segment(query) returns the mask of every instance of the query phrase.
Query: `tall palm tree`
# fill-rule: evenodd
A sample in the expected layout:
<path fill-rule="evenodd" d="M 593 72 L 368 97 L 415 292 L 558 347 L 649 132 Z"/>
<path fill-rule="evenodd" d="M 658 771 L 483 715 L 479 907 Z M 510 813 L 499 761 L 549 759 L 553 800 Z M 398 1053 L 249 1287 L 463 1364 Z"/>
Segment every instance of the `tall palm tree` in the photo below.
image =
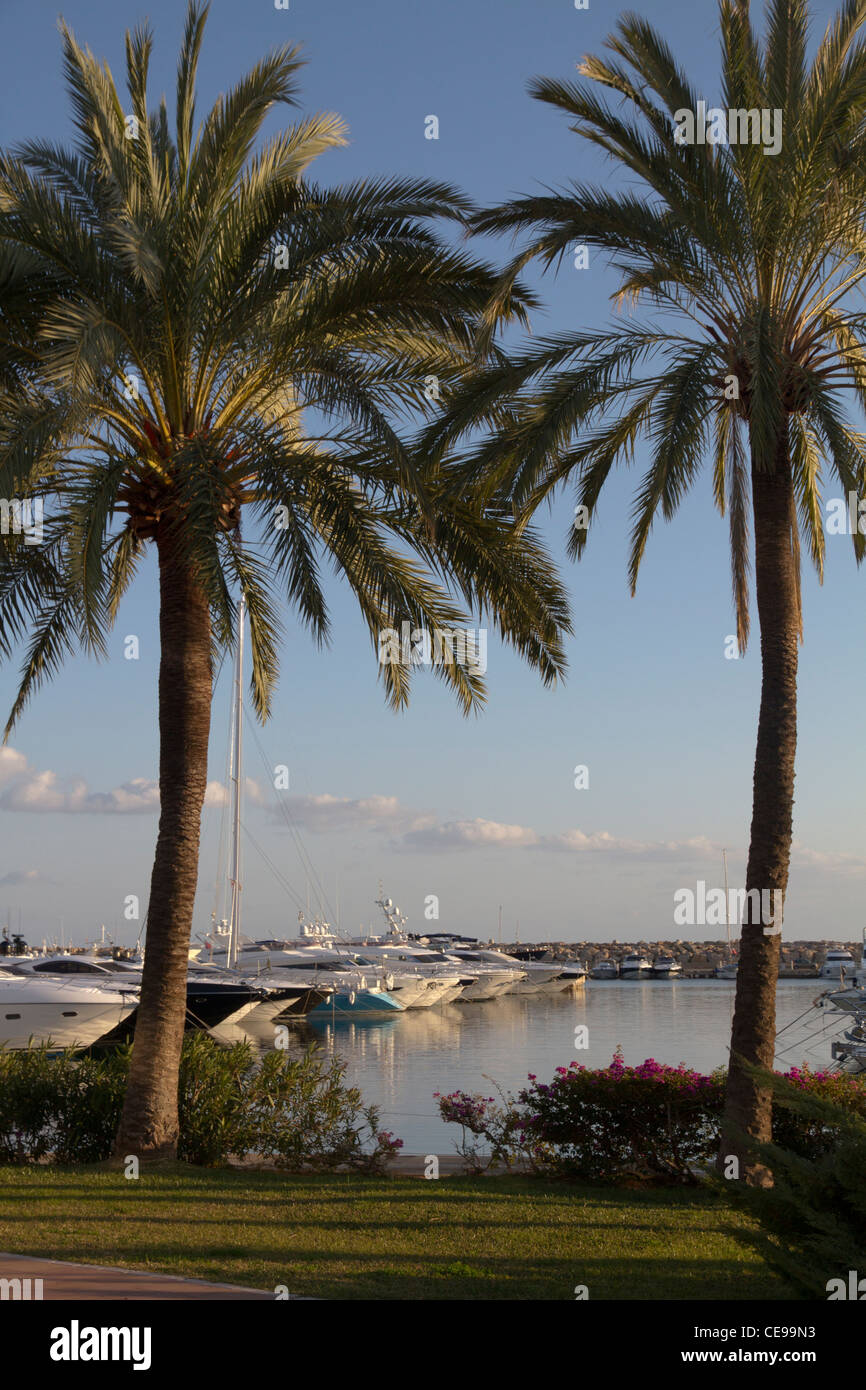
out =
<path fill-rule="evenodd" d="M 79 138 L 74 150 L 34 141 L 3 157 L 0 171 L 0 494 L 45 499 L 43 544 L 12 534 L 0 548 L 0 655 L 27 641 L 21 683 L 6 729 L 7 738 L 33 692 L 77 646 L 98 656 L 145 549 L 155 549 L 159 575 L 159 828 L 151 882 L 140 1010 L 117 1152 L 160 1159 L 177 1150 L 177 1084 L 211 712 L 213 660 L 233 645 L 234 591 L 243 593 L 250 619 L 253 705 L 266 719 L 276 678 L 280 595 L 320 643 L 330 634 L 321 570 L 324 561 L 351 587 L 373 640 L 403 620 L 425 630 L 460 627 L 465 607 L 485 613 L 549 683 L 563 671 L 561 634 L 568 608 L 545 551 L 499 508 L 444 495 L 448 469 L 427 478 L 406 443 L 435 378 L 442 393 L 455 388 L 467 372 L 479 315 L 497 278 L 477 260 L 449 249 L 432 220 L 461 224 L 469 205 L 452 187 L 422 180 L 379 178 L 328 190 L 305 180 L 313 157 L 345 140 L 344 125 L 332 114 L 291 124 L 254 153 L 264 117 L 277 104 L 296 105 L 297 49 L 284 47 L 264 59 L 195 126 L 195 77 L 208 7 L 189 5 L 178 70 L 174 133 L 164 104 L 149 113 L 146 81 L 152 41 L 147 29 L 126 35 L 128 112 L 109 72 L 63 28 L 64 64 Z M 485 686 L 479 669 L 454 663 L 437 667 L 466 711 L 480 707 Z M 408 699 L 411 669 L 396 662 L 379 667 L 392 706 Z M 525 297 L 518 289 L 508 313 L 523 314 Z"/>
<path fill-rule="evenodd" d="M 822 469 L 835 476 L 845 493 L 863 491 L 866 442 L 847 419 L 842 390 L 866 403 L 863 315 L 851 300 L 865 273 L 863 134 L 866 99 L 865 0 L 848 0 L 808 65 L 806 0 L 769 0 L 765 42 L 753 30 L 747 0 L 721 0 L 723 108 L 741 111 L 750 135 L 754 112 L 782 115 L 782 149 L 770 154 L 763 143 L 687 143 L 689 112 L 697 119 L 699 95 L 659 33 L 641 18 L 626 14 L 606 44 L 611 56 L 583 58 L 579 82 L 535 79 L 529 91 L 574 119 L 572 129 L 608 155 L 628 183 L 622 190 L 573 183 L 563 191 L 519 198 L 475 218 L 477 231 L 529 234 L 488 308 L 482 347 L 507 308 L 517 274 L 534 258 L 548 269 L 579 245 L 606 252 L 619 275 L 619 300 L 655 310 L 652 318 L 534 340 L 505 364 L 490 363 L 428 429 L 424 443 L 430 460 L 449 457 L 464 432 L 484 425 L 485 438 L 465 450 L 463 479 L 512 500 L 517 516 L 526 517 L 566 479 L 575 483 L 578 525 L 569 539 L 572 557 L 581 555 L 603 486 L 617 461 L 632 462 L 639 442 L 646 441 L 650 457 L 633 508 L 629 573 L 631 592 L 658 512 L 669 520 L 707 461 L 716 506 L 729 520 L 738 642 L 744 652 L 749 632 L 750 528 L 761 643 L 762 678 L 746 888 L 774 892 L 780 909 L 769 924 L 750 895 L 742 931 L 722 1152 L 739 1160 L 727 1170 L 761 1183 L 768 1176 L 747 1160 L 748 1137 L 769 1138 L 771 1099 L 744 1064 L 772 1066 L 782 906 L 788 883 L 794 783 L 798 644 L 801 637 L 800 532 L 820 576 L 823 564 Z M 856 560 L 863 558 L 865 538 L 854 534 Z"/>

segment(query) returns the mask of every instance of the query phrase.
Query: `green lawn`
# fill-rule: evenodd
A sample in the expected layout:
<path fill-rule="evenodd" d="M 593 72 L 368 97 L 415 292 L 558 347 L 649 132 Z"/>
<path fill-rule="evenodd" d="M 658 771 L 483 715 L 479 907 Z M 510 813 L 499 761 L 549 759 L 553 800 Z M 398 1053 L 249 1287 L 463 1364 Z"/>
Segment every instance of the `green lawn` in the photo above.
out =
<path fill-rule="evenodd" d="M 292 1293 L 331 1299 L 575 1299 L 575 1285 L 587 1285 L 590 1299 L 777 1299 L 792 1296 L 785 1285 L 730 1234 L 748 1223 L 708 1192 L 598 1190 L 523 1178 L 371 1179 L 350 1175 L 302 1177 L 263 1172 L 194 1169 L 180 1166 L 130 1182 L 121 1173 L 90 1169 L 0 1168 L 0 1251 L 139 1268 L 272 1289 L 285 1284 Z"/>

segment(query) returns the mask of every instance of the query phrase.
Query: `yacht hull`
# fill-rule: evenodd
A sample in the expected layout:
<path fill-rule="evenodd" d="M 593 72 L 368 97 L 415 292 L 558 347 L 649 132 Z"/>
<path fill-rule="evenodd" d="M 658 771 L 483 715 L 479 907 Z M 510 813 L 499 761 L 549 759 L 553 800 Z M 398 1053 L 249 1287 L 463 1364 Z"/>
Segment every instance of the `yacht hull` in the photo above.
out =
<path fill-rule="evenodd" d="M 308 1016 L 311 1020 L 326 1019 L 335 1014 L 343 1016 L 349 1015 L 354 1016 L 387 1016 L 405 1012 L 405 1006 L 387 992 L 366 990 L 360 990 L 347 992 L 337 991 L 329 1000 L 318 1005 L 310 1011 Z"/>
<path fill-rule="evenodd" d="M 0 980 L 0 1046 L 15 1050 L 44 1045 L 53 1051 L 92 1046 L 134 1012 L 138 995 L 64 982 L 22 979 Z"/>

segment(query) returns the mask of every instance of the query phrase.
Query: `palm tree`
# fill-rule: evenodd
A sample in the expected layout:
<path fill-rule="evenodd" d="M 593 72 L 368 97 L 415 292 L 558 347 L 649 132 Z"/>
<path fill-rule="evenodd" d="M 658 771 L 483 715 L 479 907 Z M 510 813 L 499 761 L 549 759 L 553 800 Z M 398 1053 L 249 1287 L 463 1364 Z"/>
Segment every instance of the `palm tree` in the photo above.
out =
<path fill-rule="evenodd" d="M 427 430 L 424 445 L 431 462 L 450 456 L 463 433 L 484 425 L 484 438 L 464 452 L 463 480 L 510 501 L 524 519 L 566 479 L 575 483 L 578 509 L 569 552 L 580 557 L 605 482 L 617 461 L 632 462 L 639 441 L 648 440 L 650 460 L 633 504 L 629 569 L 631 593 L 658 512 L 669 520 L 707 461 L 716 506 L 729 520 L 738 643 L 744 652 L 749 632 L 750 528 L 761 643 L 762 678 L 746 888 L 774 892 L 780 909 L 770 925 L 750 894 L 742 932 L 722 1154 L 737 1157 L 741 1175 L 760 1183 L 767 1175 L 747 1160 L 748 1138 L 769 1139 L 771 1098 L 743 1064 L 772 1067 L 780 932 L 792 837 L 798 644 L 801 639 L 800 532 L 819 575 L 823 567 L 822 468 L 831 471 L 847 494 L 863 490 L 866 442 L 847 419 L 840 392 L 847 388 L 866 403 L 863 315 L 850 303 L 865 274 L 863 129 L 866 112 L 866 54 L 861 33 L 866 3 L 849 0 L 819 45 L 811 66 L 806 63 L 807 7 L 803 0 L 769 0 L 765 42 L 753 30 L 747 0 L 721 0 L 723 105 L 745 118 L 746 134 L 781 112 L 783 138 L 779 153 L 765 153 L 764 143 L 687 143 L 689 113 L 697 116 L 699 95 L 654 27 L 627 14 L 607 42 L 611 57 L 586 56 L 577 68 L 584 82 L 534 79 L 530 93 L 573 117 L 572 130 L 605 152 L 628 180 L 627 189 L 593 188 L 574 181 L 567 189 L 517 199 L 475 218 L 477 231 L 529 234 L 489 306 L 480 345 L 487 345 L 520 271 L 535 258 L 547 269 L 581 245 L 606 252 L 619 275 L 618 299 L 656 311 L 643 321 L 615 321 L 610 330 L 568 332 L 535 340 L 505 363 L 489 363 Z M 856 533 L 853 546 L 859 563 L 866 541 Z M 616 105 L 604 101 L 599 86 L 616 95 Z"/>
<path fill-rule="evenodd" d="M 254 153 L 263 120 L 275 104 L 296 105 L 297 49 L 284 47 L 264 59 L 195 126 L 195 77 L 208 7 L 190 4 L 179 62 L 174 134 L 164 105 L 149 113 L 146 81 L 152 41 L 147 29 L 126 35 L 128 113 L 109 71 L 63 27 L 64 64 L 79 138 L 74 150 L 34 141 L 3 157 L 0 171 L 0 494 L 45 500 L 43 544 L 12 534 L 0 549 L 0 655 L 27 641 L 20 686 L 6 729 L 7 738 L 33 692 L 77 646 L 98 656 L 145 549 L 155 549 L 159 575 L 159 828 L 151 882 L 140 1009 L 117 1152 L 161 1159 L 176 1152 L 178 1071 L 211 712 L 213 662 L 234 643 L 234 591 L 242 592 L 250 619 L 253 703 L 265 720 L 276 678 L 280 595 L 319 643 L 330 635 L 321 571 L 325 561 L 351 586 L 372 639 L 404 620 L 424 630 L 460 627 L 467 605 L 488 616 L 549 683 L 564 670 L 560 632 L 568 622 L 565 599 L 543 547 L 498 508 L 444 495 L 448 469 L 426 478 L 406 441 L 435 379 L 442 393 L 455 388 L 468 371 L 479 314 L 496 284 L 494 272 L 444 243 L 432 220 L 461 225 L 470 207 L 456 190 L 436 182 L 381 177 L 326 190 L 303 177 L 314 156 L 345 141 L 345 127 L 335 115 L 318 115 L 289 126 Z M 480 671 L 454 663 L 437 668 L 467 712 L 484 702 Z M 378 666 L 392 706 L 408 699 L 411 669 L 395 662 Z M 508 313 L 523 315 L 526 298 L 518 289 Z"/>

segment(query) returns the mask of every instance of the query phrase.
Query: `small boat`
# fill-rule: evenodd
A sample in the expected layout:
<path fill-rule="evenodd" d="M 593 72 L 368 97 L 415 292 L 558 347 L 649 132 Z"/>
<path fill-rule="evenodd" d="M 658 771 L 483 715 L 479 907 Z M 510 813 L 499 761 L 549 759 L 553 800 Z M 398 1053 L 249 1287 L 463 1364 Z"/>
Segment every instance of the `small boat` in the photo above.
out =
<path fill-rule="evenodd" d="M 565 963 L 558 979 L 552 987 L 568 988 L 584 982 L 587 976 L 587 970 L 584 962 L 573 960 Z"/>
<path fill-rule="evenodd" d="M 652 968 L 647 958 L 635 952 L 624 957 L 620 966 L 620 978 L 646 978 L 650 976 Z"/>
<path fill-rule="evenodd" d="M 852 952 L 846 949 L 833 949 L 826 952 L 824 962 L 821 968 L 821 977 L 826 979 L 841 980 L 854 977 L 857 970 L 856 962 Z"/>
<path fill-rule="evenodd" d="M 716 967 L 713 973 L 714 978 L 730 980 L 737 978 L 738 966 L 738 961 L 735 959 L 731 959 Z"/>
<path fill-rule="evenodd" d="M 655 957 L 652 963 L 651 972 L 653 978 L 676 978 L 682 974 L 682 966 L 674 957 L 667 955 L 660 955 Z"/>
<path fill-rule="evenodd" d="M 619 977 L 619 967 L 616 961 L 610 958 L 604 958 L 593 965 L 590 971 L 590 978 L 594 980 L 611 980 Z"/>

